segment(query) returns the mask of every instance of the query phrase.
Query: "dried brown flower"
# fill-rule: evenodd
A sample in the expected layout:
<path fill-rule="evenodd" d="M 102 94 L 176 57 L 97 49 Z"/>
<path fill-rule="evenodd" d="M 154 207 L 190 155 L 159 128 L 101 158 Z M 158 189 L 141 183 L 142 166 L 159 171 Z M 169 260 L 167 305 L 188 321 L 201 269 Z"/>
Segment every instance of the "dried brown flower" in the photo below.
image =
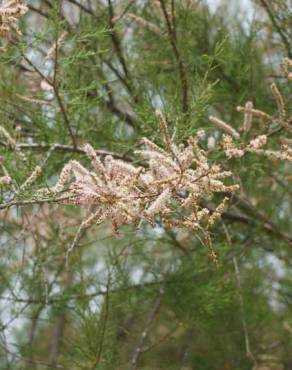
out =
<path fill-rule="evenodd" d="M 0 7 L 0 36 L 6 37 L 13 31 L 20 35 L 21 33 L 18 27 L 18 19 L 27 12 L 28 9 L 23 0 L 4 0 Z"/>

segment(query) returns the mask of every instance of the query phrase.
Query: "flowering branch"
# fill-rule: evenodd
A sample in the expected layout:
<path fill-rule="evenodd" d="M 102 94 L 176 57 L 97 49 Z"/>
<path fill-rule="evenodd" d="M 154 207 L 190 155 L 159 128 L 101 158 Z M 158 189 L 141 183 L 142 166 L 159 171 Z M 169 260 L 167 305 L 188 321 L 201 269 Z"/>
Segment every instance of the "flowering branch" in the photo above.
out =
<path fill-rule="evenodd" d="M 134 152 L 146 161 L 146 168 L 134 166 L 122 160 L 116 159 L 109 155 L 102 161 L 97 155 L 95 150 L 87 143 L 83 149 L 91 162 L 92 170 L 87 169 L 77 161 L 70 161 L 64 167 L 55 186 L 49 190 L 45 189 L 41 190 L 41 194 L 57 194 L 61 192 L 68 196 L 67 202 L 81 207 L 90 205 L 94 210 L 81 224 L 69 251 L 73 249 L 77 243 L 83 230 L 95 224 L 99 224 L 110 219 L 115 234 L 118 235 L 120 226 L 124 224 L 132 224 L 138 226 L 143 220 L 153 225 L 158 216 L 164 225 L 170 227 L 182 227 L 201 232 L 205 235 L 209 244 L 210 239 L 208 230 L 222 214 L 227 198 L 217 208 L 213 215 L 209 215 L 209 210 L 200 205 L 203 198 L 211 198 L 217 193 L 233 192 L 239 189 L 238 185 L 225 185 L 223 181 L 233 174 L 229 171 L 225 171 L 218 165 L 209 163 L 206 152 L 199 147 L 198 143 L 199 137 L 190 137 L 187 144 L 176 145 L 171 141 L 163 114 L 159 111 L 157 115 L 160 121 L 165 145 L 162 149 L 147 138 L 142 138 L 142 149 Z M 212 251 L 214 261 L 216 256 Z"/>

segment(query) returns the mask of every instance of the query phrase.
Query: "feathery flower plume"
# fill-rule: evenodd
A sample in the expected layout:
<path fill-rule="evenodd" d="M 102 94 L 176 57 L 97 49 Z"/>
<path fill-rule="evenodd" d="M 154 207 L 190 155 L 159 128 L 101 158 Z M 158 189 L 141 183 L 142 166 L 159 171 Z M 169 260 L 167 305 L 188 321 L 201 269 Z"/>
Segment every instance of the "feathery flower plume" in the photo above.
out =
<path fill-rule="evenodd" d="M 255 149 L 258 149 L 265 145 L 267 141 L 267 136 L 265 135 L 260 135 L 254 139 L 250 141 L 250 146 Z"/>
<path fill-rule="evenodd" d="M 141 140 L 141 142 L 145 145 L 148 150 L 152 151 L 157 152 L 163 155 L 167 155 L 167 152 L 163 149 L 161 148 L 157 145 L 145 137 L 144 136 Z"/>
<path fill-rule="evenodd" d="M 134 21 L 135 22 L 139 25 L 159 35 L 162 35 L 163 33 L 163 32 L 158 26 L 153 23 L 148 21 L 143 18 L 132 13 L 127 13 L 126 15 L 126 19 L 127 18 Z"/>
<path fill-rule="evenodd" d="M 5 176 L 0 177 L 0 186 L 7 185 L 9 185 L 10 184 L 12 180 L 9 176 L 5 175 Z"/>
<path fill-rule="evenodd" d="M 36 166 L 32 173 L 31 174 L 20 187 L 20 189 L 18 189 L 22 191 L 25 190 L 39 177 L 42 172 L 42 168 L 40 166 Z"/>
<path fill-rule="evenodd" d="M 156 116 L 158 117 L 160 125 L 163 135 L 165 145 L 167 150 L 169 150 L 171 142 L 169 134 L 168 129 L 167 123 L 165 117 L 161 111 L 160 110 L 156 110 Z"/>
<path fill-rule="evenodd" d="M 237 139 L 239 139 L 240 136 L 238 132 L 229 125 L 223 121 L 216 117 L 212 116 L 210 116 L 209 119 L 216 127 L 223 130 L 228 134 L 232 136 Z"/>
<path fill-rule="evenodd" d="M 228 197 L 225 197 L 221 203 L 218 206 L 210 217 L 208 221 L 208 227 L 212 227 L 216 221 L 220 218 L 229 199 Z"/>
<path fill-rule="evenodd" d="M 14 95 L 23 101 L 34 104 L 41 105 L 50 105 L 50 102 L 46 100 L 38 99 L 36 99 L 24 96 L 19 94 L 16 94 Z"/>
<path fill-rule="evenodd" d="M 3 126 L 0 126 L 0 136 L 2 133 L 2 135 L 7 141 L 8 146 L 10 146 L 17 154 L 22 160 L 26 160 L 26 157 L 17 146 L 15 140 Z"/>
<path fill-rule="evenodd" d="M 102 163 L 99 158 L 98 158 L 96 153 L 92 146 L 90 144 L 86 144 L 85 146 L 84 144 L 84 150 L 89 159 L 90 159 L 97 174 L 102 174 L 100 175 L 105 176 L 105 169 Z"/>
<path fill-rule="evenodd" d="M 289 80 L 287 81 L 292 81 L 292 60 L 288 58 L 284 58 L 282 66 L 283 72 L 286 77 Z"/>
<path fill-rule="evenodd" d="M 166 188 L 155 200 L 145 212 L 146 215 L 148 216 L 152 216 L 163 211 L 166 207 L 171 198 L 171 192 L 170 188 Z"/>
<path fill-rule="evenodd" d="M 230 135 L 226 135 L 224 134 L 222 138 L 222 145 L 225 153 L 228 158 L 233 158 L 231 157 L 239 158 L 243 156 L 244 154 L 244 150 L 236 148 L 236 147 L 231 136 Z"/>
<path fill-rule="evenodd" d="M 237 106 L 237 108 L 236 108 L 238 112 L 249 113 L 251 113 L 253 116 L 266 119 L 268 120 L 272 120 L 274 118 L 268 114 L 262 111 L 257 109 L 249 108 L 247 109 L 245 105 L 245 107 Z"/>
<path fill-rule="evenodd" d="M 272 83 L 271 88 L 272 93 L 276 102 L 278 109 L 279 116 L 280 120 L 283 120 L 285 118 L 286 114 L 284 101 L 282 96 L 275 83 Z"/>
<path fill-rule="evenodd" d="M 248 132 L 251 128 L 252 122 L 253 111 L 252 113 L 253 106 L 253 104 L 251 101 L 247 101 L 245 105 L 244 117 L 243 128 L 244 132 Z"/>

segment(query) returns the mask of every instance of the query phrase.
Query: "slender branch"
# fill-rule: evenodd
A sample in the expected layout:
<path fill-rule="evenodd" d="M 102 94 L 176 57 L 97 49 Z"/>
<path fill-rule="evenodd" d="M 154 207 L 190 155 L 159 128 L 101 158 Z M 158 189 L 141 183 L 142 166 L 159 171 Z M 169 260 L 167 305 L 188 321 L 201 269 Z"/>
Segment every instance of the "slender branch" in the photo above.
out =
<path fill-rule="evenodd" d="M 246 356 L 252 361 L 255 366 L 257 365 L 256 359 L 255 358 L 251 350 L 250 346 L 250 342 L 248 328 L 246 318 L 244 305 L 244 301 L 242 293 L 241 281 L 239 269 L 236 256 L 235 254 L 232 259 L 235 273 L 237 289 L 238 291 L 239 300 L 240 312 L 240 317 L 243 329 L 245 341 Z M 227 242 L 230 248 L 232 249 L 232 241 L 227 226 L 226 226 L 223 221 L 223 227 L 226 237 Z"/>
<path fill-rule="evenodd" d="M 154 348 L 158 346 L 162 343 L 169 339 L 178 329 L 179 328 L 181 327 L 181 323 L 178 323 L 176 326 L 167 333 L 160 338 L 156 342 L 152 344 L 148 347 L 142 350 L 141 353 L 144 353 L 148 352 Z"/>
<path fill-rule="evenodd" d="M 110 87 L 108 83 L 106 81 L 105 86 L 108 96 L 109 100 L 105 101 L 106 106 L 110 112 L 111 111 L 114 114 L 121 119 L 125 121 L 131 126 L 134 128 L 138 128 L 136 120 L 127 112 L 123 112 L 116 104 L 115 100 Z"/>
<path fill-rule="evenodd" d="M 50 365 L 50 364 L 40 360 L 26 358 L 19 355 L 9 350 L 8 347 L 0 343 L 0 345 L 4 351 L 14 358 L 19 362 L 21 361 L 26 362 L 35 365 L 37 365 L 52 368 L 56 369 L 69 370 L 69 368 L 67 368 L 59 364 Z"/>
<path fill-rule="evenodd" d="M 66 127 L 73 144 L 74 148 L 78 147 L 77 146 L 76 139 L 73 133 L 67 113 L 62 99 L 59 93 L 56 82 L 55 84 L 54 82 L 53 86 L 55 94 L 56 97 L 62 114 L 63 115 L 64 123 Z"/>
<path fill-rule="evenodd" d="M 161 305 L 162 299 L 163 293 L 164 295 L 164 291 L 161 287 L 159 294 L 152 308 L 146 321 L 146 323 L 144 329 L 132 356 L 131 361 L 132 370 L 136 370 L 137 368 L 138 362 L 140 355 L 143 351 L 143 345 L 148 335 L 150 328 L 150 326 L 158 312 Z"/>
<path fill-rule="evenodd" d="M 60 108 L 64 119 L 64 123 L 66 127 L 73 144 L 73 145 L 75 149 L 77 145 L 75 136 L 73 134 L 72 127 L 71 129 L 69 118 L 64 104 L 59 92 L 57 77 L 58 69 L 58 53 L 59 49 L 58 40 L 58 28 L 56 33 L 55 48 L 55 57 L 54 72 L 53 81 L 52 85 Z M 60 9 L 59 12 L 60 14 Z"/>
<path fill-rule="evenodd" d="M 58 57 L 59 47 L 58 43 L 59 33 L 59 22 L 57 22 L 56 30 L 55 35 L 55 43 L 54 58 L 54 62 L 53 81 L 53 85 L 56 85 L 57 83 L 58 65 Z M 60 11 L 61 3 L 59 0 L 57 7 L 58 5 L 58 16 L 60 15 Z"/>
<path fill-rule="evenodd" d="M 38 73 L 40 77 L 46 81 L 53 89 L 59 106 L 62 114 L 63 115 L 64 123 L 68 131 L 70 137 L 75 148 L 77 145 L 76 140 L 73 134 L 73 133 L 67 113 L 58 89 L 57 84 L 52 82 L 48 77 L 44 75 L 24 53 L 22 53 L 22 55 L 29 65 Z"/>
<path fill-rule="evenodd" d="M 74 153 L 85 154 L 84 148 L 80 147 L 74 147 L 69 145 L 59 144 L 55 144 L 33 143 L 20 143 L 16 145 L 16 147 L 22 150 L 48 150 L 52 148 L 52 147 L 57 151 L 70 152 Z M 125 155 L 116 153 L 111 151 L 103 150 L 95 150 L 96 154 L 100 156 L 103 156 L 110 155 L 115 158 L 119 159 L 123 159 L 130 160 L 127 156 L 126 158 Z"/>
<path fill-rule="evenodd" d="M 286 240 L 291 247 L 292 245 L 292 236 L 289 235 L 281 231 L 275 223 L 269 219 L 261 212 L 255 207 L 254 207 L 248 199 L 244 199 L 234 194 L 233 193 L 232 197 L 236 206 L 242 211 L 246 214 L 251 215 L 252 215 L 252 219 L 248 217 L 248 223 L 253 222 L 258 223 L 259 219 L 261 222 L 260 224 L 263 229 L 280 237 L 284 240 Z"/>
<path fill-rule="evenodd" d="M 271 8 L 266 0 L 259 0 L 261 4 L 267 13 L 269 18 L 271 21 L 277 32 L 282 40 L 283 43 L 286 49 L 288 57 L 291 58 L 292 58 L 292 52 L 290 46 L 292 45 L 286 37 L 283 31 L 279 25 L 273 12 Z"/>
<path fill-rule="evenodd" d="M 114 28 L 114 13 L 113 9 L 112 0 L 107 0 L 109 13 L 109 20 L 110 34 L 116 53 L 121 64 L 125 75 L 128 79 L 129 78 L 129 74 L 125 59 L 123 55 L 120 43 L 120 41 L 116 32 Z"/>
<path fill-rule="evenodd" d="M 48 361 L 51 367 L 56 367 L 58 357 L 60 352 L 60 348 L 65 328 L 66 320 L 66 316 L 65 312 L 58 317 L 55 328 L 53 336 L 51 340 L 51 344 L 50 353 Z"/>
<path fill-rule="evenodd" d="M 39 204 L 50 203 L 54 203 L 64 201 L 72 198 L 72 196 L 65 196 L 61 197 L 45 199 L 39 199 L 19 200 L 15 200 L 5 203 L 0 204 L 0 210 L 11 208 L 13 206 L 23 206 Z"/>
<path fill-rule="evenodd" d="M 171 0 L 171 20 L 173 35 L 175 42 L 176 40 L 176 32 L 175 15 L 175 0 Z"/>
<path fill-rule="evenodd" d="M 278 226 L 257 210 L 248 200 L 240 198 L 238 195 L 233 194 L 233 195 L 226 193 L 225 195 L 233 199 L 233 205 L 237 207 L 241 212 L 237 213 L 227 211 L 223 212 L 221 216 L 223 220 L 227 220 L 233 222 L 240 223 L 248 225 L 253 225 L 259 227 L 266 232 L 274 235 L 279 237 L 283 240 L 287 242 L 292 247 L 292 236 L 280 230 Z M 216 211 L 210 204 L 203 202 L 204 207 L 208 208 L 212 212 Z"/>
<path fill-rule="evenodd" d="M 97 92 L 95 91 L 88 92 L 88 96 L 92 97 L 94 98 L 98 96 L 100 100 L 108 110 L 110 112 L 134 128 L 137 129 L 139 128 L 138 124 L 139 120 L 139 118 L 132 115 L 128 112 L 121 110 L 117 105 L 108 82 L 104 82 L 104 85 L 107 92 L 108 98 L 108 100 L 103 97 L 104 96 L 99 96 Z M 135 97 L 134 100 L 135 102 Z"/>
<path fill-rule="evenodd" d="M 137 284 L 119 288 L 114 288 L 108 291 L 106 289 L 102 289 L 92 293 L 84 294 L 79 294 L 75 295 L 52 298 L 47 299 L 47 297 L 45 296 L 38 298 L 19 298 L 15 297 L 15 298 L 4 296 L 0 296 L 0 300 L 12 302 L 32 304 L 41 304 L 45 303 L 48 304 L 52 304 L 77 300 L 82 300 L 87 299 L 94 298 L 98 296 L 105 296 L 106 294 L 110 294 L 119 292 L 123 292 L 142 289 L 155 287 L 164 284 L 171 285 L 177 282 L 173 280 L 157 280 L 159 281 L 154 281 L 142 283 Z"/>
<path fill-rule="evenodd" d="M 245 315 L 244 302 L 242 292 L 240 274 L 236 256 L 233 257 L 233 262 L 235 273 L 239 298 L 240 310 L 242 325 L 244 333 L 246 351 L 246 355 L 252 362 L 256 367 L 257 364 L 256 360 L 251 350 L 250 346 L 250 342 L 248 330 L 247 323 Z"/>
<path fill-rule="evenodd" d="M 66 0 L 70 3 L 78 7 L 83 11 L 86 13 L 91 15 L 92 17 L 97 18 L 96 14 L 90 9 L 89 9 L 82 4 L 75 0 Z"/>
<path fill-rule="evenodd" d="M 34 349 L 34 341 L 37 329 L 38 323 L 39 318 L 41 313 L 44 308 L 45 304 L 45 301 L 44 304 L 40 305 L 35 312 L 32 317 L 32 324 L 30 328 L 29 339 L 28 343 L 28 347 L 29 353 L 28 351 L 29 359 L 33 364 L 34 358 L 34 354 L 35 356 Z M 29 370 L 28 366 L 26 369 Z"/>
<path fill-rule="evenodd" d="M 135 2 L 137 0 L 130 0 L 129 2 L 121 13 L 113 18 L 113 22 L 116 22 L 123 18 L 126 13 L 128 12 L 131 7 Z"/>
<path fill-rule="evenodd" d="M 189 108 L 188 105 L 188 84 L 186 72 L 185 68 L 178 49 L 176 39 L 176 34 L 174 26 L 175 22 L 174 17 L 174 7 L 172 13 L 172 21 L 168 14 L 164 0 L 159 0 L 166 21 L 169 38 L 174 53 L 178 68 L 181 84 L 181 91 L 182 109 L 183 113 L 187 113 Z"/>
<path fill-rule="evenodd" d="M 250 204 L 246 201 L 238 197 L 233 195 L 236 204 L 245 214 L 236 214 L 238 213 L 225 212 L 222 214 L 222 218 L 228 220 L 245 224 L 258 224 L 265 231 L 280 237 L 287 242 L 292 247 L 292 236 L 283 232 L 270 220 L 260 213 Z M 74 148 L 73 146 L 60 144 L 44 144 L 34 143 L 30 144 L 26 143 L 21 143 L 16 146 L 22 150 L 50 150 L 54 145 L 54 150 L 75 153 L 85 154 L 84 148 L 78 147 Z M 15 205 L 27 205 L 50 202 L 54 202 L 64 200 L 63 198 L 59 199 L 30 200 L 18 201 L 13 201 L 6 203 L 0 204 L 0 209 L 5 209 Z M 118 159 L 123 159 L 129 161 L 132 159 L 125 155 L 103 150 L 96 150 L 97 155 L 103 156 L 110 155 Z M 250 218 L 246 213 L 250 214 L 251 212 L 257 219 Z M 212 211 L 209 205 L 206 206 Z M 259 223 L 260 219 L 264 222 Z"/>
<path fill-rule="evenodd" d="M 131 84 L 129 82 L 125 77 L 123 77 L 119 70 L 109 61 L 108 60 L 104 60 L 105 64 L 109 67 L 111 71 L 115 73 L 116 76 L 125 87 L 131 96 L 133 96 L 134 101 L 137 102 L 137 97 L 132 94 L 133 93 Z"/>
<path fill-rule="evenodd" d="M 95 370 L 100 361 L 103 348 L 106 330 L 108 320 L 109 316 L 109 301 L 110 283 L 111 277 L 109 273 L 106 289 L 105 295 L 104 308 L 105 312 L 101 315 L 101 319 L 99 320 L 103 320 L 102 324 L 101 333 L 101 338 L 99 347 L 97 353 L 94 363 L 91 370 Z"/>
<path fill-rule="evenodd" d="M 43 10 L 37 8 L 29 4 L 27 4 L 27 6 L 30 10 L 35 12 L 42 16 L 43 17 L 48 18 L 49 16 L 49 14 L 48 13 L 43 11 Z"/>

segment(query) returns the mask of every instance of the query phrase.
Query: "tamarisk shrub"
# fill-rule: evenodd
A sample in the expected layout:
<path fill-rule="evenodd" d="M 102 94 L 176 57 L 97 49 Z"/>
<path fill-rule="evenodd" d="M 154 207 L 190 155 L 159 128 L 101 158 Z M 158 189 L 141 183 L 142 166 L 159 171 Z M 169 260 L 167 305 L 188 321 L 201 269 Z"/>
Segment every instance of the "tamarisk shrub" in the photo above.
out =
<path fill-rule="evenodd" d="M 61 0 L 26 0 L 29 13 L 21 18 L 23 1 L 1 0 L 2 26 L 0 53 L 1 64 L 0 181 L 1 262 L 0 269 L 0 369 L 61 368 L 72 369 L 210 369 L 287 369 L 291 367 L 291 190 L 291 98 L 288 84 L 291 79 L 291 60 L 286 58 L 279 69 L 276 60 L 291 56 L 289 21 L 284 0 L 255 2 L 252 12 L 232 12 L 228 3 L 216 11 L 213 2 L 203 1 Z M 273 17 L 273 23 L 263 15 L 266 11 Z"/>
<path fill-rule="evenodd" d="M 232 172 L 223 169 L 222 165 L 215 163 L 210 163 L 207 152 L 198 144 L 203 133 L 199 132 L 196 137 L 189 137 L 186 143 L 176 145 L 170 137 L 165 117 L 161 111 L 156 111 L 163 137 L 164 147 L 160 147 L 150 140 L 144 137 L 141 141 L 142 149 L 134 152 L 144 160 L 144 166 L 137 167 L 123 160 L 115 159 L 108 154 L 102 162 L 90 144 L 84 145 L 84 150 L 92 165 L 92 169 L 87 169 L 80 162 L 73 160 L 68 162 L 63 168 L 55 186 L 49 190 L 40 190 L 44 194 L 65 192 L 66 202 L 82 207 L 90 206 L 93 210 L 81 224 L 76 234 L 69 251 L 71 251 L 77 243 L 83 230 L 95 224 L 100 224 L 106 220 L 111 220 L 114 234 L 119 236 L 119 227 L 124 224 L 132 224 L 138 227 L 144 220 L 153 226 L 158 217 L 166 227 L 185 228 L 201 232 L 204 236 L 209 249 L 209 254 L 215 263 L 216 257 L 211 244 L 209 229 L 222 214 L 229 197 L 225 197 L 212 214 L 208 208 L 202 206 L 202 200 L 207 198 L 211 200 L 216 193 L 232 193 L 239 189 L 239 184 L 227 185 L 223 181 L 232 176 Z M 210 121 L 218 128 L 226 132 L 223 136 L 221 142 L 221 147 L 228 158 L 239 158 L 248 153 L 263 155 L 270 159 L 292 161 L 292 149 L 288 142 L 284 140 L 279 151 L 261 149 L 267 144 L 269 132 L 254 137 L 247 143 L 237 146 L 233 139 L 240 141 L 240 133 L 219 118 L 211 116 Z M 284 105 L 284 100 L 276 85 L 272 83 L 271 89 L 278 108 L 277 114 L 273 117 L 264 112 L 254 109 L 252 102 L 247 102 L 245 107 L 237 107 L 238 112 L 244 112 L 243 133 L 248 132 L 252 127 L 253 117 L 259 117 L 271 123 L 275 123 L 289 133 L 291 129 Z M 290 64 L 285 61 L 285 69 L 289 68 Z M 270 125 L 266 125 L 268 131 Z"/>

